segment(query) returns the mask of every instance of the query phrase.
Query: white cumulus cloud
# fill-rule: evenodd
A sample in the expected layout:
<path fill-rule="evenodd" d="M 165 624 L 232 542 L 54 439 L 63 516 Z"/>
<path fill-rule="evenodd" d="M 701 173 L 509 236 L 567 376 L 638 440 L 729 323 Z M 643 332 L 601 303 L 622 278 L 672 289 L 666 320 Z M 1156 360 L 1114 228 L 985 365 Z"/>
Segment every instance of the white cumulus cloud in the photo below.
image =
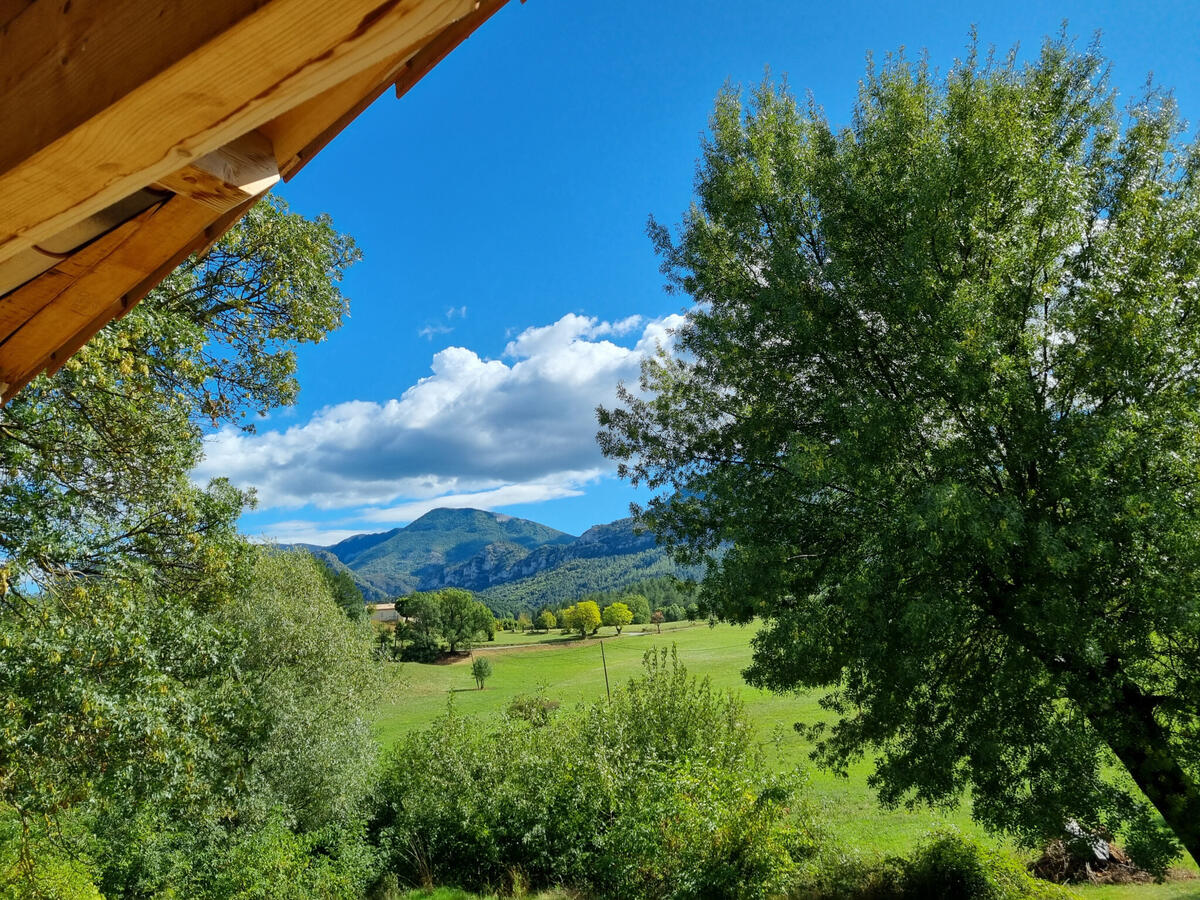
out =
<path fill-rule="evenodd" d="M 347 513 L 339 525 L 406 522 L 437 506 L 489 508 L 577 495 L 583 486 L 613 469 L 595 446 L 595 406 L 613 403 L 618 381 L 636 382 L 641 361 L 670 339 L 670 331 L 683 323 L 682 315 L 646 321 L 636 315 L 613 323 L 570 313 L 550 325 L 527 328 L 507 344 L 502 359 L 485 359 L 466 347 L 448 347 L 432 356 L 431 374 L 386 403 L 351 400 L 322 409 L 306 422 L 250 435 L 227 427 L 206 441 L 205 458 L 193 475 L 199 482 L 218 475 L 230 478 L 238 487 L 257 489 L 260 510 L 313 507 Z M 278 523 L 281 530 L 295 535 L 305 530 L 303 522 Z"/>

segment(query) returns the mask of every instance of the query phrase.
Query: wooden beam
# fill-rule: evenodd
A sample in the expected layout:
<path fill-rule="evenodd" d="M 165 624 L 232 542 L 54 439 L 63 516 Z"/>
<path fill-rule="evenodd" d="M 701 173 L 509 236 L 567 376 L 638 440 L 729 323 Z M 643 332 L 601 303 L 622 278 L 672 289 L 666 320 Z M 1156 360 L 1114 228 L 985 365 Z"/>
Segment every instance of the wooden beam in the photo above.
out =
<path fill-rule="evenodd" d="M 414 54 L 410 47 L 393 56 L 297 106 L 258 129 L 271 139 L 278 155 L 279 168 L 284 181 L 289 181 L 312 156 L 316 145 L 324 146 L 323 136 L 331 130 L 335 134 L 365 109 L 387 90 L 406 60 Z"/>
<path fill-rule="evenodd" d="M 280 148 L 281 170 L 285 181 L 289 181 L 336 136 L 392 85 L 400 97 L 509 0 L 479 0 L 474 11 L 447 26 L 415 52 L 397 56 L 300 106 L 264 127 Z M 281 145 L 288 147 L 286 155 Z"/>
<path fill-rule="evenodd" d="M 476 30 L 506 4 L 508 0 L 479 0 L 474 11 L 449 25 L 418 51 L 405 65 L 395 83 L 396 98 L 400 98 L 426 75 L 454 49 L 473 34 Z"/>
<path fill-rule="evenodd" d="M 0 353 L 3 352 L 3 342 L 34 316 L 52 303 L 80 277 L 96 268 L 141 227 L 142 223 L 152 215 L 153 210 L 145 212 L 102 236 L 52 267 L 47 271 L 0 299 Z"/>
<path fill-rule="evenodd" d="M 104 237 L 76 255 L 71 262 L 79 274 L 0 344 L 0 379 L 9 385 L 4 402 L 46 367 L 59 349 L 75 342 L 80 334 L 89 331 L 85 341 L 116 314 L 132 305 L 126 295 L 179 253 L 179 248 L 192 245 L 216 216 L 211 207 L 184 196 L 177 196 L 117 230 L 119 234 Z M 17 294 L 34 288 L 51 272 L 20 289 Z M 103 243 L 106 255 L 88 251 Z"/>
<path fill-rule="evenodd" d="M 59 3 L 48 0 L 19 12 L 0 33 L 0 116 L 6 134 L 0 154 L 0 259 L 7 258 L 140 188 L 162 178 L 364 70 L 419 47 L 432 36 L 476 8 L 474 0 L 217 0 L 204 3 L 164 3 L 160 0 L 73 0 Z"/>
<path fill-rule="evenodd" d="M 56 371 L 107 323 L 124 315 L 195 249 L 211 247 L 279 178 L 271 142 L 254 131 L 155 184 L 176 192 L 176 197 L 156 220 L 148 212 L 111 232 L 0 302 L 0 372 L 5 373 L 4 403 L 42 370 Z"/>
<path fill-rule="evenodd" d="M 233 226 L 262 196 L 248 198 L 243 204 L 227 212 L 176 251 L 137 285 L 103 309 L 84 327 L 49 354 L 43 369 L 46 374 L 54 374 L 77 352 L 108 323 L 124 317 L 193 252 L 203 254 Z M 0 401 L 5 403 L 39 373 L 35 371 L 22 383 L 3 390 Z"/>
<path fill-rule="evenodd" d="M 203 157 L 194 163 L 156 182 L 157 185 L 209 206 L 217 213 L 227 212 L 264 193 L 280 179 L 271 141 L 259 132 L 252 132 Z"/>

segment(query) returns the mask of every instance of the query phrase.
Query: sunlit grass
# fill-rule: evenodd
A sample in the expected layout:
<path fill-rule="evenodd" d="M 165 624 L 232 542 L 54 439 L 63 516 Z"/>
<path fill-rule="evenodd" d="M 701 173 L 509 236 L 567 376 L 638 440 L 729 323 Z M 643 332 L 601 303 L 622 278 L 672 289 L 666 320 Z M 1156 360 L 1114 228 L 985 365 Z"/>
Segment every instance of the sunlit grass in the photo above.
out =
<path fill-rule="evenodd" d="M 803 766 L 808 773 L 811 795 L 822 808 L 832 837 L 847 846 L 872 855 L 907 854 L 929 830 L 950 824 L 973 836 L 986 836 L 963 805 L 951 811 L 881 809 L 866 781 L 872 767 L 868 760 L 852 766 L 846 779 L 813 767 L 808 757 L 812 746 L 793 728 L 794 723 L 813 724 L 823 716 L 816 693 L 778 695 L 748 686 L 740 674 L 750 662 L 752 627 L 682 623 L 665 623 L 662 634 L 629 631 L 619 638 L 581 641 L 557 632 L 520 635 L 499 631 L 496 641 L 477 650 L 491 658 L 494 673 L 482 691 L 476 689 L 467 656 L 450 663 L 428 665 L 402 664 L 398 684 L 380 706 L 377 724 L 378 739 L 388 747 L 409 730 L 426 725 L 446 710 L 449 701 L 461 715 L 497 716 L 516 695 L 540 692 L 566 706 L 602 699 L 605 692 L 604 662 L 613 690 L 640 672 L 643 653 L 654 647 L 677 646 L 680 657 L 693 675 L 708 676 L 715 686 L 738 692 L 766 747 L 768 765 L 780 767 Z M 1081 889 L 1081 895 L 1106 900 L 1175 900 L 1200 897 L 1199 879 L 1165 884 Z M 470 895 L 434 894 L 438 900 Z"/>

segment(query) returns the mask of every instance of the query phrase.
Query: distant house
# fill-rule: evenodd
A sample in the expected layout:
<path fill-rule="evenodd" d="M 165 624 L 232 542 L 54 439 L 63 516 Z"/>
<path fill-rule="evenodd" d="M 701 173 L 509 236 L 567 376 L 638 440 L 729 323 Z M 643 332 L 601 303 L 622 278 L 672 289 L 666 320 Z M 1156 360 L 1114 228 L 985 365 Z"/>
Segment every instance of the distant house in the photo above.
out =
<path fill-rule="evenodd" d="M 367 605 L 370 612 L 370 620 L 373 622 L 388 623 L 389 624 L 401 621 L 411 621 L 411 619 L 400 616 L 396 610 L 394 603 L 380 603 Z"/>

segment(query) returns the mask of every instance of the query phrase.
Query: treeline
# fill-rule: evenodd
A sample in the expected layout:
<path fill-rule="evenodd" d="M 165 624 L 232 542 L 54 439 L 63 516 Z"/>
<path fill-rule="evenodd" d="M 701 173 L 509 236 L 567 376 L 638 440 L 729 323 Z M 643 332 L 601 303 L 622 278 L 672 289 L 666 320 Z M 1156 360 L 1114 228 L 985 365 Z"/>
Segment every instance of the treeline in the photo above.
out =
<path fill-rule="evenodd" d="M 630 554 L 573 560 L 525 579 L 488 588 L 477 595 L 500 617 L 517 617 L 521 612 L 532 613 L 544 608 L 552 608 L 562 604 L 565 598 L 579 598 L 595 590 L 596 585 L 612 585 L 615 591 L 642 581 L 680 575 L 687 577 L 696 573 L 683 571 L 660 551 L 653 549 Z"/>
<path fill-rule="evenodd" d="M 549 630 L 558 627 L 565 632 L 580 631 L 581 635 L 594 634 L 603 626 L 614 627 L 618 634 L 626 624 L 645 625 L 686 620 L 697 621 L 705 615 L 695 598 L 695 584 L 671 575 L 633 583 L 629 588 L 584 594 L 576 602 L 565 605 L 561 603 L 544 606 L 533 613 L 523 611 L 516 616 L 503 616 L 498 619 L 497 628 L 508 631 Z"/>
<path fill-rule="evenodd" d="M 596 602 L 602 608 L 631 594 L 645 597 L 651 611 L 661 610 L 665 611 L 673 607 L 684 610 L 691 606 L 699 612 L 696 585 L 693 581 L 671 575 L 667 575 L 637 581 L 627 587 L 594 592 L 583 595 L 580 599 Z"/>

